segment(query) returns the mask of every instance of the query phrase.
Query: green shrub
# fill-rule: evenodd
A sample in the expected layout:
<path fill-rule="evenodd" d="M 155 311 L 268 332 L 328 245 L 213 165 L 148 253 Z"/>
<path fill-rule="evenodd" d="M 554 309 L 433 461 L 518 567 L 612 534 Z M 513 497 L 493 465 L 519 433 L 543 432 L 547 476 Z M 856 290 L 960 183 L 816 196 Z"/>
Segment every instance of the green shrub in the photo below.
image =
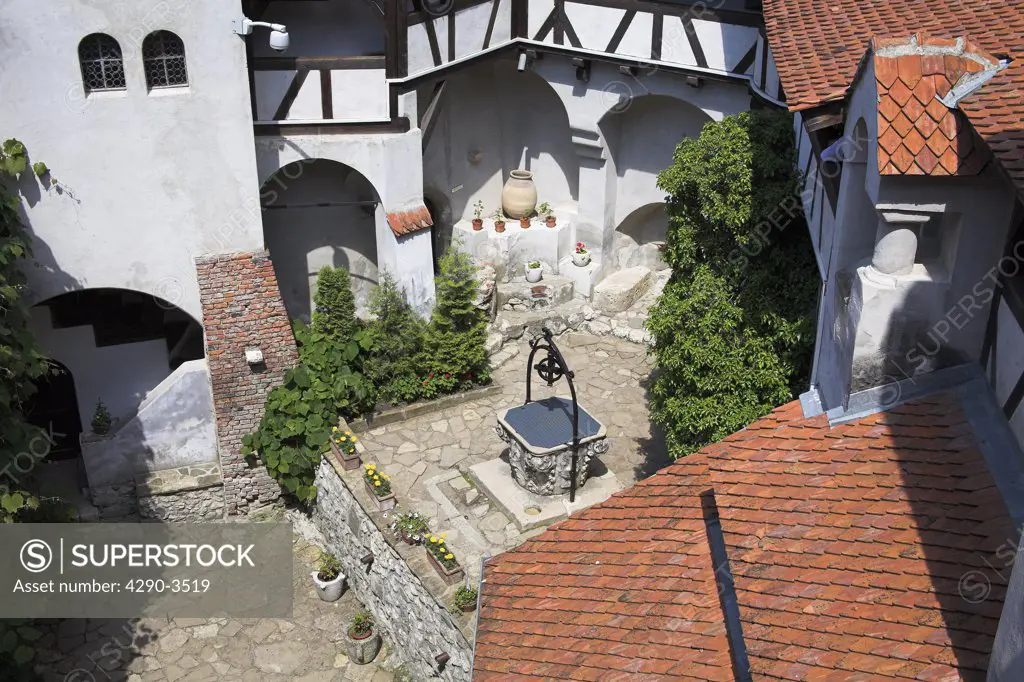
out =
<path fill-rule="evenodd" d="M 362 361 L 362 371 L 376 389 L 378 399 L 393 403 L 413 401 L 420 395 L 416 373 L 418 358 L 423 346 L 424 324 L 411 308 L 403 291 L 389 272 L 385 271 L 381 276 L 377 287 L 369 300 L 369 309 L 374 317 L 366 328 L 369 349 L 364 355 Z"/>
<path fill-rule="evenodd" d="M 440 272 L 435 280 L 436 304 L 424 339 L 424 351 L 420 366 L 426 370 L 421 375 L 421 385 L 425 397 L 462 390 L 489 380 L 490 368 L 486 352 L 487 322 L 485 313 L 474 305 L 477 289 L 476 268 L 469 255 L 454 244 L 440 260 Z"/>
<path fill-rule="evenodd" d="M 653 336 L 658 369 L 652 391 L 652 418 L 666 430 L 670 455 L 680 457 L 741 428 L 806 388 L 814 336 L 814 307 L 820 282 L 798 197 L 799 176 L 796 170 L 791 117 L 784 112 L 752 111 L 707 124 L 698 138 L 683 140 L 675 151 L 673 165 L 659 175 L 659 186 L 669 194 L 667 209 L 670 220 L 665 260 L 672 266 L 672 278 L 649 316 L 648 327 Z"/>
<path fill-rule="evenodd" d="M 283 383 L 271 391 L 267 399 L 264 415 L 257 430 L 243 438 L 243 455 L 259 457 L 270 473 L 287 492 L 303 503 L 311 503 L 316 498 L 315 471 L 328 447 L 332 428 L 337 422 L 339 414 L 349 416 L 366 407 L 371 392 L 364 377 L 348 365 L 359 353 L 359 346 L 353 341 L 341 346 L 334 344 L 327 334 L 308 328 L 300 323 L 296 327 L 296 336 L 300 344 L 300 364 L 285 372 Z"/>
<path fill-rule="evenodd" d="M 340 267 L 325 266 L 318 272 L 314 297 L 314 310 L 311 317 L 311 325 L 313 329 L 326 335 L 335 342 L 344 344 L 353 339 L 359 328 L 359 324 L 355 314 L 355 302 L 348 270 Z"/>

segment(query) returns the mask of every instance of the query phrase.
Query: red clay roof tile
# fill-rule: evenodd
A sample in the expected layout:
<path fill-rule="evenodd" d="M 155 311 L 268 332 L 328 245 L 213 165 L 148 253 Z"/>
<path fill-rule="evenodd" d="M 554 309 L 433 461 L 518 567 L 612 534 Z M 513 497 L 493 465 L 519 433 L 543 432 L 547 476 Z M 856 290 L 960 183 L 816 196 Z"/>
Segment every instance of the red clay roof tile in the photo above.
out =
<path fill-rule="evenodd" d="M 409 210 L 397 212 L 392 212 L 387 214 L 387 219 L 389 226 L 397 237 L 403 236 L 431 227 L 433 223 L 429 212 L 425 206 L 419 206 Z"/>
<path fill-rule="evenodd" d="M 1024 131 L 1019 123 L 1024 115 L 1024 0 L 1008 0 L 996 3 L 985 0 L 926 0 L 883 2 L 866 2 L 862 0 L 764 0 L 765 28 L 782 85 L 791 109 L 795 112 L 845 97 L 872 36 L 876 47 L 894 47 L 916 32 L 931 33 L 920 36 L 922 45 L 950 50 L 958 47 L 954 36 L 969 36 L 964 49 L 1011 57 L 1011 65 L 958 105 L 961 111 L 1018 187 L 1024 194 Z M 936 55 L 921 55 L 920 69 L 923 76 L 934 75 L 937 94 L 944 95 L 963 73 L 980 70 L 980 63 L 945 54 L 941 70 Z M 878 82 L 887 88 L 892 87 L 897 70 L 885 65 L 875 71 Z M 977 159 L 962 159 L 958 169 L 981 167 Z M 886 173 L 886 166 L 880 160 L 879 170 Z M 929 107 L 935 121 L 942 119 Z"/>
<path fill-rule="evenodd" d="M 475 680 L 601 679 L 733 680 L 729 651 L 707 537 L 708 499 L 713 495 L 728 553 L 751 671 L 755 680 L 954 679 L 983 676 L 1006 590 L 1006 568 L 997 555 L 1016 535 L 954 395 L 938 394 L 831 429 L 824 416 L 803 419 L 798 402 L 787 404 L 744 429 L 563 522 L 486 564 L 475 660 Z"/>

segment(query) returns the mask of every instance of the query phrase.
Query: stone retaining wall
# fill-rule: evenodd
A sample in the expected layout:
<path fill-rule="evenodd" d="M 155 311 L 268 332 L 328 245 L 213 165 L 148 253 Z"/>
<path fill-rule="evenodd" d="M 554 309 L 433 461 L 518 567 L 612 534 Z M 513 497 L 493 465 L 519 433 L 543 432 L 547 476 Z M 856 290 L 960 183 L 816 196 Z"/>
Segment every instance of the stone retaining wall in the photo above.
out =
<path fill-rule="evenodd" d="M 435 594 L 447 595 L 451 590 L 426 571 L 431 571 L 423 548 L 396 544 L 386 531 L 388 521 L 375 509 L 368 510 L 371 502 L 367 493 L 358 487 L 360 471 L 345 472 L 333 456 L 328 456 L 317 471 L 318 500 L 313 520 L 328 551 L 337 556 L 342 564 L 348 587 L 373 614 L 394 651 L 401 657 L 415 680 L 438 679 L 450 682 L 469 682 L 471 678 L 473 646 L 457 620 Z M 445 665 L 439 667 L 434 657 L 446 652 L 450 658 Z M 467 632 L 473 614 L 459 615 Z M 373 561 L 368 566 L 361 561 L 364 556 L 372 556 Z M 436 582 L 431 591 L 426 584 Z"/>
<path fill-rule="evenodd" d="M 135 479 L 111 485 L 92 488 L 90 492 L 100 520 L 109 522 L 118 521 L 155 521 L 181 523 L 215 522 L 223 520 L 225 515 L 224 483 L 217 463 L 193 465 L 138 475 Z"/>

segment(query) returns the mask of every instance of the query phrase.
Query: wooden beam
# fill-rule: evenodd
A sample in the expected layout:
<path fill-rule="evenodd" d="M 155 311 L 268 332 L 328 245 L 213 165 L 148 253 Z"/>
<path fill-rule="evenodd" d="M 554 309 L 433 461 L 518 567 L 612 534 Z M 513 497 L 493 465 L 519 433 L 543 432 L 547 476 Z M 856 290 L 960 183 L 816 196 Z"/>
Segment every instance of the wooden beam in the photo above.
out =
<path fill-rule="evenodd" d="M 557 22 L 557 5 L 549 14 L 538 30 L 533 40 L 538 41 L 543 41 L 552 30 Z"/>
<path fill-rule="evenodd" d="M 453 12 L 448 15 L 447 19 L 448 23 L 447 30 L 448 56 L 448 61 L 454 61 L 456 57 L 456 20 L 455 13 Z"/>
<path fill-rule="evenodd" d="M 371 69 L 386 69 L 388 58 L 384 55 L 366 55 L 362 56 L 312 56 L 290 57 L 270 57 L 253 59 L 253 68 L 258 71 L 295 70 L 305 69 L 316 70 L 348 70 Z"/>
<path fill-rule="evenodd" d="M 554 42 L 559 45 L 564 44 L 565 33 L 564 28 L 565 19 L 564 10 L 564 0 L 555 0 L 553 13 L 555 17 L 554 28 Z"/>
<path fill-rule="evenodd" d="M 709 7 L 708 4 L 700 1 L 682 0 L 671 2 L 664 0 L 566 0 L 578 4 L 627 10 L 670 16 L 683 16 L 722 23 L 756 27 L 763 26 L 763 15 L 759 12 L 733 10 Z"/>
<path fill-rule="evenodd" d="M 454 0 L 453 7 L 449 10 L 449 14 L 493 1 L 491 0 Z M 416 10 L 408 14 L 408 25 L 414 25 L 423 23 L 429 19 L 437 18 L 436 16 L 425 11 L 420 10 Z"/>
<path fill-rule="evenodd" d="M 433 20 L 425 22 L 426 31 L 433 62 L 435 66 L 439 66 L 443 63 L 442 61 L 438 39 Z"/>
<path fill-rule="evenodd" d="M 731 71 L 734 73 L 744 74 L 748 68 L 749 69 L 754 62 L 756 57 L 757 42 L 755 42 L 745 54 L 740 59 Z"/>
<path fill-rule="evenodd" d="M 254 125 L 254 135 L 259 136 L 283 136 L 291 134 L 298 135 L 321 134 L 360 134 L 401 133 L 408 132 L 411 128 L 409 120 L 403 117 L 387 122 L 339 122 L 302 124 L 259 123 Z"/>
<path fill-rule="evenodd" d="M 690 47 L 698 66 L 704 68 L 708 67 L 707 59 L 696 33 L 692 16 L 682 16 L 682 22 L 687 38 Z"/>
<path fill-rule="evenodd" d="M 529 0 L 511 0 L 512 4 L 510 12 L 511 26 L 511 38 L 528 38 L 528 22 Z M 500 0 L 495 0 L 496 3 Z"/>
<path fill-rule="evenodd" d="M 304 83 L 308 74 L 308 70 L 299 70 L 295 74 L 280 104 L 273 117 L 274 121 L 282 121 L 287 119 L 288 113 Z"/>
<path fill-rule="evenodd" d="M 491 12 L 489 16 L 488 24 L 485 35 L 483 45 L 483 49 L 487 49 L 489 47 L 501 2 L 503 0 L 492 0 L 493 3 L 491 8 Z"/>
<path fill-rule="evenodd" d="M 624 14 L 614 32 L 607 47 L 604 51 L 610 53 L 615 53 L 631 23 L 635 17 L 637 12 L 634 10 L 628 10 Z"/>
<path fill-rule="evenodd" d="M 333 119 L 333 98 L 331 72 L 328 68 L 319 70 L 322 106 L 322 115 L 325 120 Z"/>
<path fill-rule="evenodd" d="M 652 25 L 651 48 L 650 55 L 652 59 L 661 61 L 662 41 L 664 29 L 664 15 L 656 14 L 652 18 Z"/>

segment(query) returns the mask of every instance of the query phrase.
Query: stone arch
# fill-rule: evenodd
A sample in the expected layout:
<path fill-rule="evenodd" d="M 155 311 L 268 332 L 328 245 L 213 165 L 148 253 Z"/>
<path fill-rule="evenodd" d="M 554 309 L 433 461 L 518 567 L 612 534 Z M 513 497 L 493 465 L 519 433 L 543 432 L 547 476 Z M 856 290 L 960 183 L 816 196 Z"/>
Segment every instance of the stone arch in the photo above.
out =
<path fill-rule="evenodd" d="M 629 100 L 628 106 L 609 110 L 600 121 L 599 126 L 616 171 L 615 222 L 620 223 L 636 210 L 653 203 L 663 202 L 666 194 L 657 187 L 657 174 L 671 165 L 674 149 L 684 138 L 698 136 L 706 123 L 713 119 L 709 114 L 693 103 L 671 96 L 659 94 L 651 94 Z"/>
<path fill-rule="evenodd" d="M 83 428 L 91 421 L 97 402 L 101 399 L 115 419 L 128 418 L 157 386 L 182 364 L 205 356 L 202 326 L 192 315 L 172 302 L 142 291 L 114 288 L 89 288 L 64 293 L 34 305 L 30 312 L 30 327 L 42 350 L 47 356 L 67 369 L 74 379 L 78 409 Z"/>
<path fill-rule="evenodd" d="M 662 270 L 668 267 L 662 256 L 665 243 L 667 238 L 668 220 L 664 202 L 653 202 L 637 208 L 618 225 L 613 240 L 613 264 L 619 269 L 641 266 L 654 270 Z"/>
<path fill-rule="evenodd" d="M 454 220 L 471 219 L 475 201 L 483 201 L 487 217 L 500 206 L 501 189 L 511 170 L 522 168 L 533 172 L 540 199 L 559 209 L 576 203 L 579 190 L 579 164 L 573 144 L 573 137 L 564 103 L 550 83 L 532 69 L 519 73 L 514 60 L 496 59 L 474 65 L 447 78 L 435 124 L 424 151 L 424 174 L 433 189 L 448 195 Z M 420 102 L 429 101 L 431 88 L 427 87 L 420 94 Z"/>
<path fill-rule="evenodd" d="M 324 266 L 344 267 L 350 271 L 358 311 L 365 313 L 369 298 L 378 281 L 378 221 L 382 220 L 384 211 L 378 191 L 366 176 L 348 164 L 328 159 L 315 158 L 289 162 L 269 177 L 261 187 L 264 239 L 272 261 L 286 309 L 290 318 L 309 322 L 317 272 Z"/>

